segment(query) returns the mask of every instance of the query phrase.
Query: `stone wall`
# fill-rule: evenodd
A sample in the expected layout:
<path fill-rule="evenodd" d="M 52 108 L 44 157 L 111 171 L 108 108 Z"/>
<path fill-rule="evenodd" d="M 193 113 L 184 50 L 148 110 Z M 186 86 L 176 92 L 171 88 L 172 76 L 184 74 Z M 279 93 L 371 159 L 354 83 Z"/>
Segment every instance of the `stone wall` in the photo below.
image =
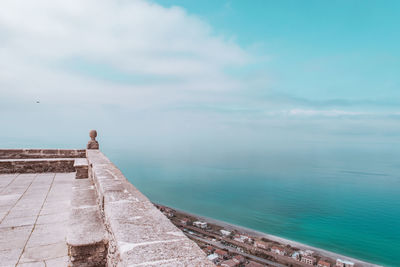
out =
<path fill-rule="evenodd" d="M 129 182 L 114 164 L 98 150 L 87 150 L 87 157 L 89 165 L 89 177 L 93 179 L 97 194 L 98 202 L 108 234 L 108 253 L 107 258 L 108 266 L 205 266 L 216 266 L 206 259 L 206 255 L 194 242 L 189 239 L 177 228 L 140 192 Z"/>
<path fill-rule="evenodd" d="M 75 158 L 85 158 L 86 154 L 85 150 L 71 149 L 0 149 L 0 173 L 33 173 L 56 172 L 75 172 L 74 163 Z"/>
<path fill-rule="evenodd" d="M 21 159 L 54 158 L 82 158 L 86 157 L 84 149 L 0 149 L 0 159 Z"/>
<path fill-rule="evenodd" d="M 56 158 L 54 159 L 30 159 L 4 160 L 0 160 L 0 173 L 42 173 L 51 172 L 62 173 L 73 172 L 75 171 L 74 164 L 74 159 L 60 159 Z"/>

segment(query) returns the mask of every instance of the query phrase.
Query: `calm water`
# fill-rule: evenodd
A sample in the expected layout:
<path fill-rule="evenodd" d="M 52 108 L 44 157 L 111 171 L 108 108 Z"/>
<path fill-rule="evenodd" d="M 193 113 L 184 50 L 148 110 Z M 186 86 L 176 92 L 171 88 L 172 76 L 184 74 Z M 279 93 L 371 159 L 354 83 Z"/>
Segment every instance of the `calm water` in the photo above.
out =
<path fill-rule="evenodd" d="M 393 148 L 385 148 L 383 154 L 381 149 L 362 149 L 358 147 L 344 150 L 336 149 L 307 150 L 292 152 L 278 151 L 255 154 L 234 155 L 222 157 L 211 155 L 209 160 L 198 160 L 187 155 L 180 157 L 173 156 L 153 157 L 120 150 L 112 150 L 106 151 L 111 159 L 120 167 L 129 180 L 153 201 L 191 212 L 247 227 L 368 261 L 389 266 L 399 266 L 400 244 L 400 172 L 399 153 Z"/>

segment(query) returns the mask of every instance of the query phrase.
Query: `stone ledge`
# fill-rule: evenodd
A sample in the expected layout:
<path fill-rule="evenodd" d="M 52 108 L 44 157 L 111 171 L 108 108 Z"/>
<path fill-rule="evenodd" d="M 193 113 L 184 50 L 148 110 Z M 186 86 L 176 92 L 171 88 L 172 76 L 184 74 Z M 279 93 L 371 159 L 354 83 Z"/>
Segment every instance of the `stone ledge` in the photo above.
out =
<path fill-rule="evenodd" d="M 88 179 L 82 179 L 78 180 L 74 180 L 72 191 L 71 208 L 70 216 L 67 235 L 68 252 L 70 257 L 71 266 L 75 267 L 106 266 L 106 259 L 108 244 L 107 234 L 103 224 L 103 220 L 97 201 L 96 191 L 92 180 Z"/>
<path fill-rule="evenodd" d="M 0 149 L 0 159 L 20 159 L 43 158 L 85 158 L 85 150 L 81 149 Z"/>
<path fill-rule="evenodd" d="M 74 167 L 85 167 L 85 166 L 87 167 L 88 166 L 88 162 L 86 158 L 76 158 L 74 162 Z"/>
<path fill-rule="evenodd" d="M 75 170 L 73 166 L 74 162 L 74 158 L 35 158 L 33 159 L 0 159 L 0 173 L 34 173 L 55 172 L 59 173 L 74 172 Z"/>
<path fill-rule="evenodd" d="M 104 218 L 109 237 L 109 245 L 108 262 L 109 266 L 216 266 L 207 260 L 205 254 L 194 242 L 190 240 L 177 228 L 159 211 L 154 206 L 151 202 L 128 181 L 116 166 L 111 163 L 99 150 L 87 150 L 87 156 L 89 163 L 89 176 L 93 178 L 94 183 L 96 187 L 98 199 Z"/>
<path fill-rule="evenodd" d="M 79 179 L 88 178 L 88 162 L 86 158 L 76 158 L 74 162 L 74 167 L 76 171 L 76 179 Z"/>

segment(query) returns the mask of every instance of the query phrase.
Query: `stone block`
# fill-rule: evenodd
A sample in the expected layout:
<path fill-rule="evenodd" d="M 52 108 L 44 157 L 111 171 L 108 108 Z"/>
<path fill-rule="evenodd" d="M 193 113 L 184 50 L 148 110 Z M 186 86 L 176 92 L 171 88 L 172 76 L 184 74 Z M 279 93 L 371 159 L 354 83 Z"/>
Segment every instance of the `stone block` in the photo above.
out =
<path fill-rule="evenodd" d="M 22 251 L 22 248 L 19 248 L 15 249 L 10 249 L 0 250 L 0 257 L 1 261 L 0 262 L 0 266 L 16 266 L 17 263 L 19 258 Z"/>
<path fill-rule="evenodd" d="M 52 259 L 45 260 L 45 262 L 47 267 L 64 267 L 68 266 L 69 261 L 69 257 L 67 256 L 63 256 L 65 257 L 61 257 Z"/>
<path fill-rule="evenodd" d="M 13 228 L 14 227 L 4 228 L 0 228 L 0 250 L 4 250 L 13 249 L 23 248 L 33 228 L 33 226 L 21 226 L 23 227 L 19 227 Z"/>
<path fill-rule="evenodd" d="M 34 225 L 37 218 L 37 216 L 29 216 L 27 217 L 7 217 L 1 222 L 0 227 L 1 228 L 14 227 L 29 226 L 33 226 Z"/>
<path fill-rule="evenodd" d="M 20 260 L 20 263 L 24 263 L 35 262 L 41 261 L 49 259 L 63 257 L 68 255 L 68 251 L 67 246 L 65 242 L 60 242 L 56 243 L 45 245 L 25 248 L 24 252 Z"/>
<path fill-rule="evenodd" d="M 88 178 L 88 163 L 86 158 L 77 158 L 74 163 L 74 167 L 76 171 L 76 179 L 81 179 Z"/>
<path fill-rule="evenodd" d="M 36 223 L 38 225 L 44 224 L 63 223 L 67 221 L 68 221 L 69 216 L 69 212 L 61 212 L 63 213 L 50 214 L 44 215 L 40 215 Z"/>
<path fill-rule="evenodd" d="M 216 266 L 208 261 L 204 252 L 200 250 L 196 244 L 188 239 L 182 239 L 156 242 L 147 242 L 132 244 L 121 242 L 117 243 L 119 251 L 121 251 L 121 264 L 118 266 L 141 265 L 139 264 L 145 262 L 149 265 L 159 266 L 158 263 L 187 262 L 187 266 Z M 193 261 L 203 263 L 200 265 L 194 265 Z"/>
<path fill-rule="evenodd" d="M 45 246 L 57 243 L 65 243 L 66 235 L 66 231 L 67 223 L 54 223 L 52 224 L 48 224 L 36 225 L 34 230 L 31 235 L 26 245 L 27 248 L 29 248 L 41 246 Z"/>
<path fill-rule="evenodd" d="M 78 180 L 74 180 L 72 194 L 71 209 L 67 234 L 68 253 L 70 257 L 71 266 L 77 266 L 81 267 L 88 266 L 106 266 L 106 260 L 108 248 L 108 243 L 107 234 L 103 223 L 103 219 L 97 202 L 96 191 L 91 179 L 80 179 Z"/>

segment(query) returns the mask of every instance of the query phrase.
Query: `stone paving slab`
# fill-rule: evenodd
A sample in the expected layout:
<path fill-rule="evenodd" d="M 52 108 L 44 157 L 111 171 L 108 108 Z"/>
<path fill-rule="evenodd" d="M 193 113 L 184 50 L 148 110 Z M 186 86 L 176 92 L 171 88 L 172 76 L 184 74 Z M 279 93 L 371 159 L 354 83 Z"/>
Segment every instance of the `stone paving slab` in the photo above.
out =
<path fill-rule="evenodd" d="M 17 248 L 19 249 L 12 249 L 0 250 L 0 257 L 1 261 L 0 262 L 0 266 L 4 267 L 11 266 L 15 266 L 15 265 L 19 258 L 21 254 L 23 249 L 21 248 Z"/>
<path fill-rule="evenodd" d="M 20 260 L 20 263 L 43 262 L 43 261 L 57 258 L 65 256 L 68 254 L 68 250 L 65 241 L 62 241 L 57 243 L 39 246 L 30 247 L 26 248 Z"/>
<path fill-rule="evenodd" d="M 0 267 L 17 266 L 52 266 L 56 267 L 67 266 L 68 262 L 68 254 L 66 242 L 66 228 L 70 206 L 71 193 L 72 183 L 76 173 L 39 173 L 37 174 L 0 174 Z"/>

